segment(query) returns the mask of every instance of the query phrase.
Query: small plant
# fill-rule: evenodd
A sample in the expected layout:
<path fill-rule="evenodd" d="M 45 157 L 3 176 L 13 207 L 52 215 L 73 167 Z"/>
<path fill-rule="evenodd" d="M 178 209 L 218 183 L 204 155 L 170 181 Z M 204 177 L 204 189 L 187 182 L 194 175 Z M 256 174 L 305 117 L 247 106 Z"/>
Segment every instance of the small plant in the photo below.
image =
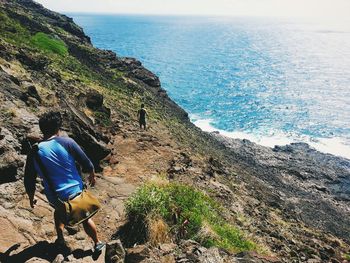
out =
<path fill-rule="evenodd" d="M 56 39 L 42 32 L 39 32 L 34 35 L 31 39 L 32 44 L 38 48 L 42 50 L 52 52 L 59 55 L 63 56 L 67 54 L 68 50 L 64 42 L 65 41 L 59 40 L 61 39 Z"/>
<path fill-rule="evenodd" d="M 112 125 L 112 122 L 109 115 L 105 112 L 97 111 L 95 113 L 94 111 L 95 118 L 97 123 L 101 124 L 106 127 L 108 127 Z"/>
<path fill-rule="evenodd" d="M 240 230 L 230 224 L 228 224 L 222 216 L 222 208 L 218 203 L 202 192 L 197 190 L 192 187 L 175 183 L 167 183 L 157 184 L 153 181 L 140 187 L 126 202 L 126 210 L 130 222 L 138 226 L 143 225 L 144 229 L 141 233 L 153 233 L 152 229 L 155 225 L 162 226 L 162 231 L 155 232 L 162 232 L 162 236 L 168 236 L 163 232 L 168 228 L 158 223 L 164 221 L 169 228 L 169 233 L 175 240 L 186 239 L 193 239 L 208 247 L 212 246 L 216 246 L 236 252 L 255 249 L 256 245 L 252 242 L 246 239 Z M 157 218 L 157 224 L 154 224 L 150 218 Z M 150 235 L 147 240 L 151 240 Z M 153 241 L 158 239 L 153 238 Z"/>
<path fill-rule="evenodd" d="M 350 254 L 344 254 L 343 257 L 345 260 L 350 261 Z"/>
<path fill-rule="evenodd" d="M 10 118 L 11 119 L 17 117 L 17 112 L 15 108 L 10 108 L 4 111 L 4 113 L 6 118 Z"/>
<path fill-rule="evenodd" d="M 171 238 L 169 234 L 169 227 L 165 221 L 161 218 L 158 216 L 154 216 L 150 215 L 147 219 L 148 230 L 147 234 L 150 242 L 153 246 L 155 246 L 161 243 L 167 243 L 171 241 Z"/>

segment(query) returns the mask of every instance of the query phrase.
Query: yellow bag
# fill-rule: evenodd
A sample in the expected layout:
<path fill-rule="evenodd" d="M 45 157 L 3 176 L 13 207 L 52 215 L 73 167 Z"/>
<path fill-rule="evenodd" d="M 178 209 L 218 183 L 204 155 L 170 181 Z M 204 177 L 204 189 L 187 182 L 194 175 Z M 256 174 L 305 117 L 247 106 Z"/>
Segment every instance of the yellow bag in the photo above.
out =
<path fill-rule="evenodd" d="M 81 223 L 87 220 L 97 213 L 100 210 L 101 206 L 97 198 L 89 191 L 85 189 L 82 193 L 70 200 L 66 201 L 59 200 L 60 206 L 56 208 L 58 211 L 64 223 L 69 226 L 73 226 Z"/>

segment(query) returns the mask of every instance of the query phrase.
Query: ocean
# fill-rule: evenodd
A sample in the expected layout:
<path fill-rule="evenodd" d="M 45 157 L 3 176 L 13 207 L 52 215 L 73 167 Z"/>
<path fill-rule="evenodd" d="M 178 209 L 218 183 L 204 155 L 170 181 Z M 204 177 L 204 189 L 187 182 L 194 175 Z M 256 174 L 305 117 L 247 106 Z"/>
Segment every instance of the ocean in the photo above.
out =
<path fill-rule="evenodd" d="M 168 92 L 169 96 L 188 112 L 192 121 L 205 131 L 219 131 L 224 135 L 235 138 L 244 138 L 266 146 L 282 145 L 294 142 L 305 142 L 321 151 L 350 158 L 350 28 L 326 25 L 318 23 L 278 18 L 273 19 L 238 17 L 234 18 L 222 17 L 158 16 L 74 14 L 69 13 L 76 23 L 80 25 L 89 36 L 96 47 L 115 51 L 120 56 L 134 57 L 140 60 L 144 66 L 159 76 L 163 87 Z"/>

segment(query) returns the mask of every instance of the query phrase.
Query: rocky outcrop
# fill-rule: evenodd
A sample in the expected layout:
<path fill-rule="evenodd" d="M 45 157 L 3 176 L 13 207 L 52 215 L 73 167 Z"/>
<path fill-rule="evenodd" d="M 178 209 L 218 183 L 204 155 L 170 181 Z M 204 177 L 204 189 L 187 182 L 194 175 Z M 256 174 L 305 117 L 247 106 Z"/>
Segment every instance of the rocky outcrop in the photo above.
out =
<path fill-rule="evenodd" d="M 244 263 L 248 262 L 261 263 L 275 263 L 280 262 L 277 258 L 258 255 L 259 254 L 246 252 L 244 253 L 231 253 L 227 251 L 216 248 L 205 248 L 198 243 L 192 240 L 183 240 L 180 244 L 168 243 L 159 245 L 158 247 L 154 247 L 142 245 L 136 246 L 127 250 L 126 257 L 126 262 L 138 262 L 142 263 L 151 262 L 160 262 L 199 263 Z"/>
<path fill-rule="evenodd" d="M 77 25 L 73 22 L 72 18 L 66 16 L 49 10 L 45 8 L 40 4 L 30 0 L 15 0 L 11 1 L 5 1 L 3 4 L 6 9 L 8 14 L 13 18 L 19 21 L 30 30 L 34 32 L 41 32 L 50 33 L 52 32 L 50 28 L 45 25 L 50 24 L 62 28 L 73 36 L 81 41 L 86 43 L 90 43 L 90 38 L 84 34 L 83 30 Z M 32 16 L 27 16 L 29 12 Z M 34 16 L 37 19 L 33 19 Z"/>
<path fill-rule="evenodd" d="M 27 67 L 32 70 L 36 70 L 37 71 L 45 69 L 48 66 L 49 62 L 45 57 L 39 55 L 35 55 L 29 54 L 25 51 L 24 50 L 20 50 L 16 55 L 16 57 L 21 63 Z"/>
<path fill-rule="evenodd" d="M 343 238 L 349 240 L 350 227 L 350 212 L 349 208 L 350 184 L 350 160 L 319 152 L 304 143 L 295 143 L 284 146 L 277 146 L 273 148 L 264 147 L 251 142 L 247 140 L 230 139 L 216 134 L 212 134 L 217 138 L 228 148 L 232 155 L 232 158 L 246 164 L 245 168 L 255 176 L 270 186 L 270 191 L 274 193 L 278 198 L 278 205 L 297 220 L 300 220 L 310 226 L 330 232 L 335 235 Z M 269 195 L 262 193 L 261 198 L 273 206 L 275 201 L 266 199 Z"/>
<path fill-rule="evenodd" d="M 87 107 L 94 111 L 104 114 L 106 118 L 110 118 L 111 114 L 111 110 L 108 108 L 104 106 L 103 101 L 104 100 L 103 95 L 95 91 L 90 91 L 84 96 L 83 101 L 84 100 Z"/>
<path fill-rule="evenodd" d="M 124 263 L 125 261 L 126 253 L 124 248 L 120 240 L 115 240 L 108 243 L 107 243 L 106 247 L 105 260 L 106 263 Z"/>
<path fill-rule="evenodd" d="M 18 141 L 8 129 L 0 127 L 0 184 L 5 183 L 12 182 L 18 180 L 19 171 L 20 171 L 24 164 L 24 160 L 23 156 L 20 156 L 19 151 L 21 149 L 21 145 Z"/>
<path fill-rule="evenodd" d="M 138 79 L 149 85 L 149 86 L 158 88 L 161 86 L 160 83 L 158 76 L 157 76 L 150 71 L 143 67 L 141 62 L 133 58 L 123 58 L 120 60 L 124 63 L 123 64 L 128 71 L 128 76 L 131 77 Z"/>

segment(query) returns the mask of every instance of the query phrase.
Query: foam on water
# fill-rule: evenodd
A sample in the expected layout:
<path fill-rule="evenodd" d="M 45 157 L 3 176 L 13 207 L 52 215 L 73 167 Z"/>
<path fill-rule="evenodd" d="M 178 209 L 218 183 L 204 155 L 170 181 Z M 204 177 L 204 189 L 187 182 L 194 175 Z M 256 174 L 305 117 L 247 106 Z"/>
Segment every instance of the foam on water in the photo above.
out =
<path fill-rule="evenodd" d="M 193 123 L 204 131 L 209 132 L 218 132 L 222 135 L 229 138 L 238 139 L 247 139 L 255 143 L 272 148 L 277 145 L 280 146 L 286 145 L 292 143 L 303 142 L 307 143 L 318 151 L 344 157 L 350 159 L 350 147 L 343 138 L 312 138 L 307 136 L 303 136 L 299 138 L 288 138 L 287 134 L 280 133 L 272 136 L 263 136 L 249 133 L 241 132 L 230 132 L 223 130 L 217 129 L 210 123 L 214 120 L 208 119 L 197 119 L 197 116 L 191 116 Z"/>

